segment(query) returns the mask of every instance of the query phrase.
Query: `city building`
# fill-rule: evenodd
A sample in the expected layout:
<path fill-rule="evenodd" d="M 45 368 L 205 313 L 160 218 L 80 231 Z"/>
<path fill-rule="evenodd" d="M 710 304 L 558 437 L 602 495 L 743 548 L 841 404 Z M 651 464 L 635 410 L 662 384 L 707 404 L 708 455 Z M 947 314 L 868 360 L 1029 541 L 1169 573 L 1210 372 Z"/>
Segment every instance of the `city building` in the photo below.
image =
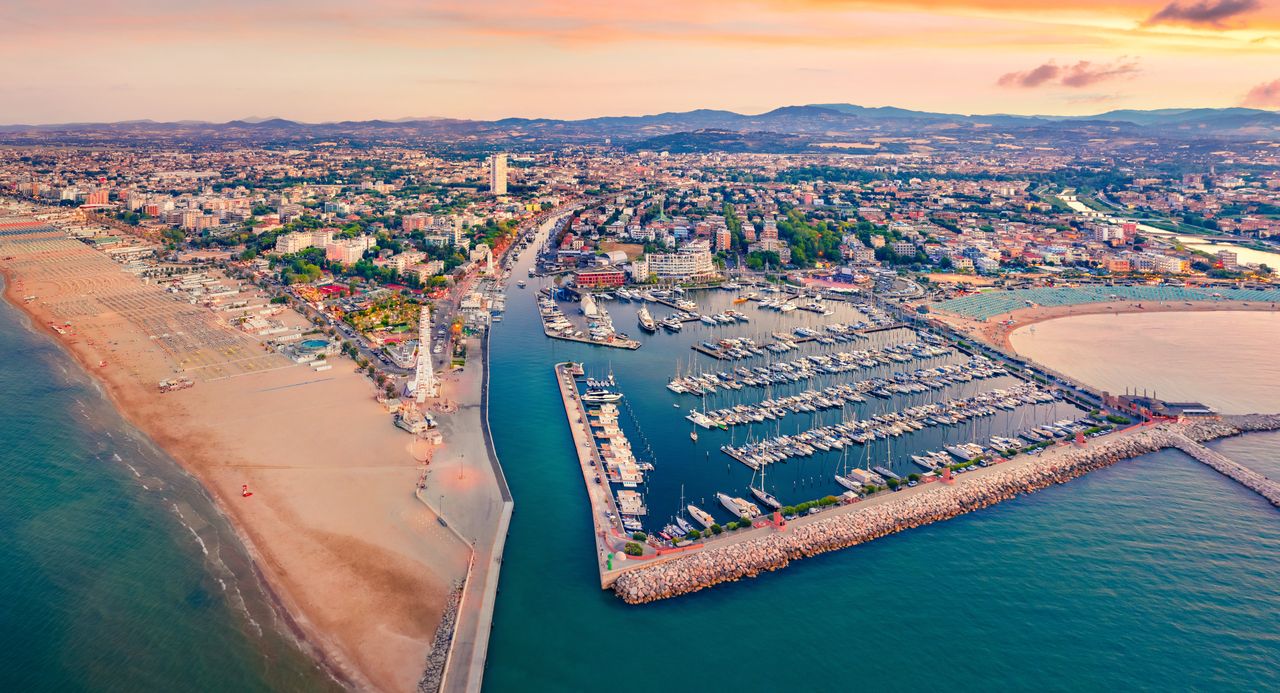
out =
<path fill-rule="evenodd" d="M 712 277 L 716 274 L 709 243 L 704 240 L 688 242 L 673 253 L 659 253 L 647 255 L 644 264 L 646 271 L 644 278 L 655 276 L 660 279 L 681 280 Z"/>
<path fill-rule="evenodd" d="M 499 153 L 492 156 L 490 162 L 490 190 L 492 194 L 501 196 L 507 194 L 507 155 L 503 153 Z"/>

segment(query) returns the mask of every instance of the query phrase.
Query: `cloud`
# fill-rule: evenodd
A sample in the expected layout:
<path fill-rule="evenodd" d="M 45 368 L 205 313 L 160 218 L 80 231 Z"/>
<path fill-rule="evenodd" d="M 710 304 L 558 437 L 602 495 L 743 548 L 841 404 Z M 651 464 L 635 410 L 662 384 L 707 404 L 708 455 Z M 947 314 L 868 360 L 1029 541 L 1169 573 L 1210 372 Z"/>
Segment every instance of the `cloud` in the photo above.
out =
<path fill-rule="evenodd" d="M 1150 26 L 1160 24 L 1177 24 L 1201 27 L 1227 28 L 1227 21 L 1262 8 L 1261 0 L 1203 0 L 1185 3 L 1180 0 L 1174 0 L 1146 20 L 1145 25 Z"/>
<path fill-rule="evenodd" d="M 1242 106 L 1258 108 L 1280 108 L 1280 78 L 1272 81 L 1256 85 L 1248 92 L 1241 103 Z"/>
<path fill-rule="evenodd" d="M 1099 63 L 1083 60 L 1067 65 L 1058 65 L 1053 60 L 1027 71 L 1005 73 L 997 81 L 998 86 L 1016 88 L 1035 88 L 1043 86 L 1058 86 L 1072 88 L 1083 88 L 1113 79 L 1133 75 L 1140 71 L 1136 60 L 1123 59 L 1110 63 Z"/>

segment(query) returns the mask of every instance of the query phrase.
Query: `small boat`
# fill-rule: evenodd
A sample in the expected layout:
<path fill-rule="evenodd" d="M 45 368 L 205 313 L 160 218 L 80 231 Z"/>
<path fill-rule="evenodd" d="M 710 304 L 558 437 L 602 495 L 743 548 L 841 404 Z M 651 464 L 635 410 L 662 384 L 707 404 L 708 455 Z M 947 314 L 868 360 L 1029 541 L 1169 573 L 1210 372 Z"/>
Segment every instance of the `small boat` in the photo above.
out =
<path fill-rule="evenodd" d="M 522 280 L 518 280 L 516 284 L 518 288 L 524 289 L 527 285 L 526 281 Z"/>

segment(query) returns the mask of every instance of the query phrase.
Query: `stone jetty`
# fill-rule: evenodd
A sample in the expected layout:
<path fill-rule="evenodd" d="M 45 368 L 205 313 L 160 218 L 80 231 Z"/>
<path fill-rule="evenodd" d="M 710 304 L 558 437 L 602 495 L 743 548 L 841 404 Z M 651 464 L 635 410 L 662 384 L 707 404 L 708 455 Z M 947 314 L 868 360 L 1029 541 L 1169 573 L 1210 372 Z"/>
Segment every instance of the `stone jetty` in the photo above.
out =
<path fill-rule="evenodd" d="M 791 523 L 785 530 L 737 541 L 727 538 L 711 542 L 705 549 L 675 560 L 625 572 L 612 585 L 617 595 L 628 603 L 639 604 L 690 593 L 724 582 L 734 581 L 787 566 L 793 560 L 859 544 L 896 532 L 947 519 L 1070 480 L 1122 460 L 1168 448 L 1208 450 L 1198 443 L 1246 431 L 1280 429 L 1280 416 L 1253 416 L 1179 423 L 1170 422 L 1123 431 L 1080 447 L 1072 445 L 1051 449 L 1038 456 L 1025 456 L 958 478 L 951 484 L 937 482 L 889 497 L 885 502 L 850 505 Z M 1203 462 L 1255 490 L 1275 483 L 1222 457 L 1226 464 L 1238 469 L 1224 471 L 1222 460 Z"/>
<path fill-rule="evenodd" d="M 1190 456 L 1262 496 L 1276 507 L 1280 507 L 1280 483 L 1235 462 L 1218 452 L 1211 450 L 1184 436 L 1173 433 L 1173 446 Z"/>

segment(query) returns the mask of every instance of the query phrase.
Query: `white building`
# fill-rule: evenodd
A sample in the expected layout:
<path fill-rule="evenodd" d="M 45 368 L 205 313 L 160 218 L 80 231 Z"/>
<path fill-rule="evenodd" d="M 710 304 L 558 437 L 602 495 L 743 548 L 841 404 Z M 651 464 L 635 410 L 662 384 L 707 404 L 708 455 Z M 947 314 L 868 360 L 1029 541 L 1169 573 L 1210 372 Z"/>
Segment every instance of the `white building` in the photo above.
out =
<path fill-rule="evenodd" d="M 277 237 L 274 250 L 278 253 L 285 254 L 295 253 L 307 248 L 314 247 L 324 248 L 333 242 L 333 229 L 327 228 L 304 231 L 297 231 L 284 234 Z"/>
<path fill-rule="evenodd" d="M 679 280 L 712 276 L 716 273 L 709 242 L 702 240 L 689 242 L 673 253 L 662 253 L 646 255 L 643 263 L 634 264 L 633 274 L 638 274 L 641 266 L 645 269 L 644 279 L 653 276 L 663 279 L 672 279 Z M 638 275 L 636 281 L 643 281 Z"/>
<path fill-rule="evenodd" d="M 507 154 L 495 154 L 491 157 L 490 164 L 490 189 L 492 194 L 497 195 L 505 195 L 507 192 Z"/>

